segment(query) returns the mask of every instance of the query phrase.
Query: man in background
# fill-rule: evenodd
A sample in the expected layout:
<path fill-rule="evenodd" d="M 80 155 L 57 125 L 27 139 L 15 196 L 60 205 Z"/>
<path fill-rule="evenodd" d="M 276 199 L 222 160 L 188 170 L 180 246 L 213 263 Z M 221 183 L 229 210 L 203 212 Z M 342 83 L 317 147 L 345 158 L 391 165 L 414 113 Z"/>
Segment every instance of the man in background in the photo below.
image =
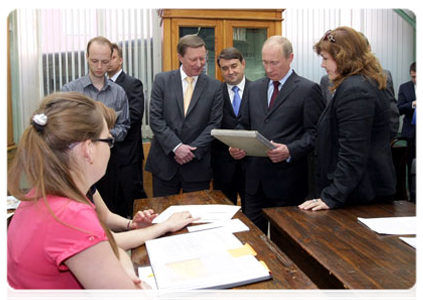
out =
<path fill-rule="evenodd" d="M 398 108 L 401 115 L 404 115 L 401 136 L 407 140 L 407 154 L 408 176 L 408 180 L 410 191 L 410 200 L 415 203 L 415 187 L 411 180 L 414 177 L 412 173 L 412 165 L 413 161 L 416 157 L 416 123 L 415 119 L 416 109 L 416 62 L 413 62 L 410 66 L 410 74 L 411 80 L 407 82 L 400 85 L 398 96 Z"/>
<path fill-rule="evenodd" d="M 153 192 L 155 197 L 177 194 L 181 191 L 190 192 L 209 189 L 212 174 L 210 162 L 211 158 L 211 145 L 213 138 L 210 133 L 212 129 L 219 128 L 221 123 L 223 102 L 221 90 L 221 82 L 203 73 L 206 60 L 206 49 L 204 41 L 198 35 L 188 35 L 180 38 L 177 47 L 178 58 L 181 64 L 180 68 L 172 71 L 157 74 L 153 84 L 150 106 L 150 126 L 154 134 L 146 164 L 146 170 L 153 174 Z"/>
<path fill-rule="evenodd" d="M 298 76 L 291 68 L 291 63 L 294 57 L 291 42 L 282 36 L 273 36 L 266 40 L 262 48 L 262 61 L 267 76 L 251 83 L 248 88 L 248 96 L 245 109 L 240 120 L 240 129 L 256 130 L 273 143 L 276 148 L 267 152 L 268 157 L 248 157 L 246 161 L 246 184 L 245 207 L 244 213 L 265 233 L 267 232 L 267 222 L 262 212 L 262 208 L 299 205 L 304 200 L 308 192 L 308 163 L 307 156 L 314 148 L 316 125 L 325 104 L 319 85 L 303 77 Z M 231 155 L 236 159 L 240 159 L 246 156 L 246 152 L 241 149 L 230 148 Z"/>
<path fill-rule="evenodd" d="M 63 92 L 74 91 L 84 94 L 97 101 L 101 101 L 102 103 L 116 111 L 117 118 L 115 126 L 110 132 L 115 140 L 116 144 L 124 140 L 130 127 L 130 120 L 128 104 L 128 100 L 125 91 L 118 85 L 108 80 L 106 74 L 109 69 L 113 51 L 112 43 L 104 37 L 99 36 L 92 39 L 88 42 L 86 55 L 89 71 L 87 75 L 66 84 L 61 88 Z M 101 195 L 109 209 L 113 212 L 117 212 L 117 206 L 118 177 L 119 168 L 116 148 L 111 148 L 111 154 L 105 176 L 97 182 L 95 186 Z"/>
<path fill-rule="evenodd" d="M 223 117 L 221 127 L 223 129 L 236 129 L 247 95 L 248 86 L 250 82 L 245 76 L 245 61 L 242 54 L 238 49 L 231 47 L 222 50 L 217 58 L 217 62 L 224 80 L 221 86 L 224 104 L 223 107 Z M 236 160 L 232 158 L 229 152 L 229 147 L 215 138 L 212 145 L 213 188 L 222 191 L 236 206 L 239 194 L 242 209 L 244 208 L 245 188 L 245 172 L 244 159 Z"/>
<path fill-rule="evenodd" d="M 113 45 L 113 52 L 109 69 L 107 73 L 110 80 L 121 86 L 125 91 L 128 98 L 130 118 L 130 126 L 125 139 L 121 142 L 116 144 L 119 168 L 118 183 L 118 202 L 117 213 L 124 217 L 132 217 L 133 213 L 133 199 L 146 198 L 143 186 L 143 169 L 142 162 L 144 157 L 142 143 L 142 136 L 141 129 L 144 110 L 144 102 L 143 83 L 138 79 L 128 75 L 122 70 L 123 59 L 122 54 L 122 48 L 114 43 Z"/>

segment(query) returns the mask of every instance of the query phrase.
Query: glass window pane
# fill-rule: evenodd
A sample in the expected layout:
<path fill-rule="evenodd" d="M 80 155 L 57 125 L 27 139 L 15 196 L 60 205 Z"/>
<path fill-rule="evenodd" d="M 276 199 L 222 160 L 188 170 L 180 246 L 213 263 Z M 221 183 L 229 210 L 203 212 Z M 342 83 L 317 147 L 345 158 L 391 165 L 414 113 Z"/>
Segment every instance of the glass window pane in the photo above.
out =
<path fill-rule="evenodd" d="M 246 67 L 245 71 L 246 77 L 250 80 L 255 80 L 261 78 L 265 76 L 265 72 L 263 68 L 262 61 L 261 49 L 263 44 L 267 38 L 267 28 L 261 28 L 259 29 L 255 28 L 233 28 L 233 46 L 240 50 L 243 54 L 244 58 L 246 62 Z"/>
<path fill-rule="evenodd" d="M 207 57 L 206 64 L 204 68 L 204 73 L 212 77 L 215 77 L 215 32 L 214 28 L 189 27 L 180 27 L 179 32 L 179 38 L 189 34 L 197 34 L 203 39 L 206 44 L 207 53 Z"/>

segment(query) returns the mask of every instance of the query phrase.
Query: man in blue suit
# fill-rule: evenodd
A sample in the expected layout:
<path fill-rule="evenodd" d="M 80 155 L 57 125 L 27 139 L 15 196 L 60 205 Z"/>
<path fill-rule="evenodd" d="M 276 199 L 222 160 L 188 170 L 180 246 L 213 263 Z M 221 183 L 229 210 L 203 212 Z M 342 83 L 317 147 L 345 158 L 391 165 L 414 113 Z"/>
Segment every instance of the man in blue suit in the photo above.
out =
<path fill-rule="evenodd" d="M 411 176 L 410 172 L 412 163 L 416 156 L 416 139 L 415 135 L 416 131 L 416 124 L 412 122 L 416 109 L 416 95 L 415 91 L 416 85 L 416 62 L 413 62 L 410 66 L 410 71 L 411 81 L 402 84 L 399 89 L 398 98 L 398 108 L 400 115 L 404 115 L 401 136 L 407 139 L 408 145 L 408 156 L 409 182 L 410 183 Z M 411 189 L 410 192 L 410 199 L 411 201 L 415 200 L 415 191 Z"/>
<path fill-rule="evenodd" d="M 180 39 L 177 47 L 178 57 L 181 65 L 179 69 L 157 74 L 153 84 L 150 106 L 150 126 L 154 134 L 145 169 L 153 174 L 153 193 L 155 197 L 177 194 L 181 191 L 188 192 L 203 190 L 209 188 L 212 174 L 211 169 L 211 144 L 214 138 L 210 134 L 212 129 L 219 128 L 221 124 L 223 103 L 221 88 L 221 82 L 203 73 L 206 60 L 206 49 L 204 41 L 198 35 L 187 35 Z"/>

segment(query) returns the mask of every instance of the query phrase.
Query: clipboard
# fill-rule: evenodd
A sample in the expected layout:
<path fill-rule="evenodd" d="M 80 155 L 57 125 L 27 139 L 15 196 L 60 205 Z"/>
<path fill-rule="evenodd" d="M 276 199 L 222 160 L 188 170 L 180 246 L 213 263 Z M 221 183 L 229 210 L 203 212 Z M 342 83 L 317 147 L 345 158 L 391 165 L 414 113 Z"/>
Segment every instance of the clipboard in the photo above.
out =
<path fill-rule="evenodd" d="M 267 157 L 267 151 L 277 148 L 267 139 L 257 131 L 253 130 L 241 130 L 219 129 L 214 129 L 211 131 L 211 135 L 225 144 L 233 148 L 238 148 L 246 151 L 246 156 Z"/>

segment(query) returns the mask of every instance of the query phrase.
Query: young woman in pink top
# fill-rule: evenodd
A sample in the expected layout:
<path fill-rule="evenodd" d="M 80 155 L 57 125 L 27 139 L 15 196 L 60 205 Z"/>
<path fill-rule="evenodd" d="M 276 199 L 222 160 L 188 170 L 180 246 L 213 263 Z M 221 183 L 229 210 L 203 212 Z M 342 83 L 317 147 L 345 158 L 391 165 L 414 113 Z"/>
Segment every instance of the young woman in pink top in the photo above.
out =
<path fill-rule="evenodd" d="M 115 121 L 115 112 L 104 105 L 81 94 L 72 92 L 52 94 L 45 98 L 33 116 L 31 123 L 22 135 L 16 155 L 8 175 L 8 189 L 11 194 L 22 201 L 13 218 L 8 229 L 8 281 L 11 287 L 19 289 L 73 289 L 77 288 L 108 289 L 116 288 L 123 289 L 147 288 L 136 276 L 129 256 L 120 248 L 107 226 L 119 229 L 120 218 L 106 218 L 112 215 L 105 206 L 91 203 L 86 197 L 89 188 L 104 175 L 114 141 L 109 131 Z M 146 237 L 155 237 L 169 231 L 178 230 L 192 221 L 192 217 L 187 213 L 175 216 L 172 221 L 142 229 L 126 232 L 138 237 L 136 242 L 141 244 Z M 154 217 L 154 211 L 145 211 L 138 214 L 137 219 L 130 223 L 132 229 L 148 225 Z M 126 249 L 128 236 L 119 239 Z M 21 188 L 24 181 L 29 189 Z"/>

